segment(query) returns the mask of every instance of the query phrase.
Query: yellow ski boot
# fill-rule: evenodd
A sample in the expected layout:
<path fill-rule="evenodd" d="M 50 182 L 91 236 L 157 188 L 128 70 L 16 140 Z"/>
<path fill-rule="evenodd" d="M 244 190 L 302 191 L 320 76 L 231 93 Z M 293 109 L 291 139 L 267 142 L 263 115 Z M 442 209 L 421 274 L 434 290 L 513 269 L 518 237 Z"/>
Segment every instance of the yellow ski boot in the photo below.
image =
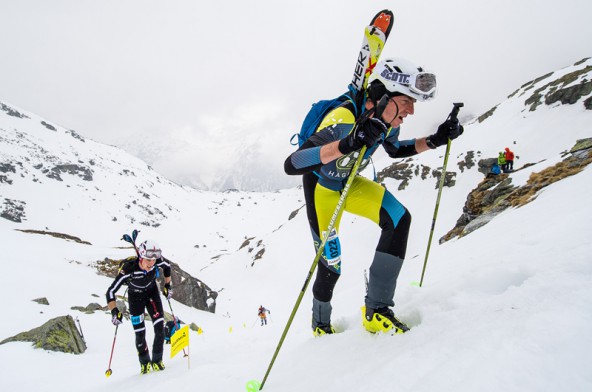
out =
<path fill-rule="evenodd" d="M 313 333 L 315 337 L 319 337 L 328 334 L 333 334 L 335 333 L 335 329 L 329 324 L 330 325 L 318 325 L 313 331 Z"/>
<path fill-rule="evenodd" d="M 393 334 L 402 334 L 408 331 L 409 327 L 395 317 L 394 313 L 390 308 L 386 307 L 375 309 L 366 308 L 366 306 L 362 306 L 363 325 L 368 332 L 375 333 L 379 332 Z"/>

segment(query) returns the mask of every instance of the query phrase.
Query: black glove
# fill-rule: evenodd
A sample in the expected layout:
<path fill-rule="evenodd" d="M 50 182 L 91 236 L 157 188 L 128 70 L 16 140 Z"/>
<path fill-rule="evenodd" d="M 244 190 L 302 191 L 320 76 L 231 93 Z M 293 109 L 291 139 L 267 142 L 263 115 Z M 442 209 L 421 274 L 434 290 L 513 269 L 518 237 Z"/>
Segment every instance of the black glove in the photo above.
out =
<path fill-rule="evenodd" d="M 340 140 L 338 148 L 343 155 L 359 150 L 364 146 L 369 148 L 382 141 L 383 136 L 387 134 L 388 128 L 382 120 L 375 118 L 366 118 L 357 124 L 352 132 L 349 133 L 345 138 Z"/>
<path fill-rule="evenodd" d="M 117 307 L 116 307 L 111 310 L 112 318 L 112 323 L 117 326 L 117 325 L 122 324 L 123 320 L 122 322 L 123 315 L 122 314 Z"/>
<path fill-rule="evenodd" d="M 167 299 L 171 299 L 172 297 L 173 291 L 172 291 L 170 283 L 165 283 L 163 289 L 162 288 L 162 293 Z"/>
<path fill-rule="evenodd" d="M 434 149 L 440 146 L 447 144 L 448 139 L 453 140 L 463 133 L 464 129 L 457 119 L 453 120 L 447 120 L 439 126 L 435 134 L 431 135 L 426 138 L 426 142 L 431 149 Z"/>

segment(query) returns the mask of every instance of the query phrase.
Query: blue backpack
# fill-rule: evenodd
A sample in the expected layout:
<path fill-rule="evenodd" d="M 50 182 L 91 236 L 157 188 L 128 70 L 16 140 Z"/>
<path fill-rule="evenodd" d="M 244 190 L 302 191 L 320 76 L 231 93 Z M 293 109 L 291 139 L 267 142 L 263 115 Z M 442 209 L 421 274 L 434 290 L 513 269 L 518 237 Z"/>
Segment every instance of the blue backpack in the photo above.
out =
<path fill-rule="evenodd" d="M 354 115 L 357 119 L 359 110 L 355 98 L 356 94 L 352 87 L 350 86 L 349 90 L 336 98 L 328 100 L 321 100 L 313 104 L 302 124 L 300 132 L 291 136 L 290 143 L 299 147 L 315 132 L 325 116 L 332 110 L 348 101 L 352 103 L 355 111 Z M 297 142 L 294 140 L 297 136 Z"/>

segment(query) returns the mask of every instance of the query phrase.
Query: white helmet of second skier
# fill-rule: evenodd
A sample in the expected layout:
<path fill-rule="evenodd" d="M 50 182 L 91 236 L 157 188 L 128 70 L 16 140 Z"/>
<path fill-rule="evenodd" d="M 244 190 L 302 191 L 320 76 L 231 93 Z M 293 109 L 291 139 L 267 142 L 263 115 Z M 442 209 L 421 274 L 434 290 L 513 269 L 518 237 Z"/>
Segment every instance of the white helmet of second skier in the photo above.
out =
<path fill-rule="evenodd" d="M 156 260 L 161 258 L 162 254 L 161 250 L 159 246 L 155 241 L 151 240 L 147 240 L 142 242 L 138 248 L 139 257 L 143 259 Z"/>
<path fill-rule="evenodd" d="M 380 61 L 375 67 L 368 81 L 370 96 L 371 90 L 382 90 L 379 86 L 376 81 L 380 82 L 386 90 L 386 94 L 393 95 L 403 94 L 422 102 L 427 101 L 435 97 L 437 88 L 435 74 L 423 71 L 423 68 L 405 59 L 399 58 L 390 58 Z"/>

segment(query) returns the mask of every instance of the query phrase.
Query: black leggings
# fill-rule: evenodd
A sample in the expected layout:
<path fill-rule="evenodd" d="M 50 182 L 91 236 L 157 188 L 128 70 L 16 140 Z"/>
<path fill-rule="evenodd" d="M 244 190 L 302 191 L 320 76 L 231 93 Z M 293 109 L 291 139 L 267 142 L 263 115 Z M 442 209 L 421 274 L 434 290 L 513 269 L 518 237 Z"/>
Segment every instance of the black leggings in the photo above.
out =
<path fill-rule="evenodd" d="M 164 340 L 164 319 L 163 308 L 158 289 L 156 286 L 148 292 L 141 293 L 137 293 L 130 291 L 129 300 L 130 314 L 133 328 L 135 332 L 136 342 L 135 342 L 141 364 L 151 362 L 148 346 L 145 339 L 146 331 L 144 319 L 144 310 L 146 309 L 152 320 L 154 331 L 154 338 L 152 352 L 152 362 L 158 362 L 162 361 Z"/>

